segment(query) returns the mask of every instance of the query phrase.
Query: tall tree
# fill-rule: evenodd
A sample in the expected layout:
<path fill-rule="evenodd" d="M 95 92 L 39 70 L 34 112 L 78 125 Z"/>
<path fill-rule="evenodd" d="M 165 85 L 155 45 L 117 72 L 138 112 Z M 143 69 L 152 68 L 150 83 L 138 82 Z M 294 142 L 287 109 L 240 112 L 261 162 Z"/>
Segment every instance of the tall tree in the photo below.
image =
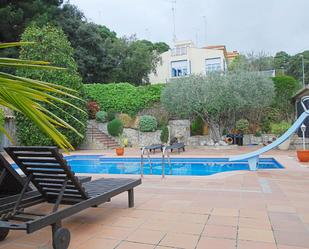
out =
<path fill-rule="evenodd" d="M 62 4 L 63 0 L 25 0 L 21 1 L 17 0 L 2 0 L 0 3 L 0 42 L 18 41 L 21 35 L 25 28 L 31 21 L 35 21 L 39 23 L 45 23 L 52 19 L 56 15 L 59 10 L 58 7 Z"/>
<path fill-rule="evenodd" d="M 274 69 L 273 57 L 269 55 L 262 51 L 257 53 L 252 52 L 245 55 L 243 54 L 238 56 L 229 66 L 229 70 L 232 71 L 266 71 Z"/>
<path fill-rule="evenodd" d="M 210 129 L 210 135 L 217 143 L 222 137 L 223 129 L 227 127 L 227 123 L 235 114 L 235 112 L 240 112 L 246 110 L 250 110 L 254 113 L 258 110 L 270 105 L 274 96 L 274 86 L 268 77 L 258 72 L 243 72 L 231 73 L 225 75 L 217 74 L 211 74 L 206 76 L 200 75 L 192 75 L 188 77 L 183 77 L 172 81 L 166 85 L 161 96 L 161 101 L 166 110 L 175 115 L 185 117 L 197 116 L 203 119 L 208 125 Z"/>
<path fill-rule="evenodd" d="M 301 53 L 295 55 L 290 58 L 288 66 L 286 73 L 291 76 L 292 76 L 302 83 L 303 80 L 303 68 L 302 63 L 304 60 L 304 68 L 305 80 L 305 84 L 309 84 L 309 52 L 308 50 Z M 303 59 L 302 57 L 303 55 Z"/>
<path fill-rule="evenodd" d="M 34 26 L 29 26 L 22 35 L 22 41 L 27 42 L 35 42 L 22 48 L 20 54 L 20 59 L 25 59 L 50 61 L 57 66 L 66 68 L 67 70 L 51 71 L 19 69 L 17 72 L 19 76 L 27 77 L 37 80 L 47 81 L 76 90 L 79 97 L 83 98 L 83 85 L 80 77 L 77 71 L 77 66 L 73 58 L 73 50 L 65 35 L 62 30 L 48 25 L 41 28 Z M 17 114 L 17 134 L 20 142 L 25 145 L 53 145 L 54 143 L 51 139 L 40 131 L 28 118 L 21 114 Z M 74 108 L 60 104 L 56 105 L 49 105 L 48 110 L 61 118 L 77 130 L 83 135 L 85 134 L 87 118 L 86 112 L 84 113 L 79 112 Z M 73 131 L 59 128 L 60 132 L 61 131 L 73 146 L 77 146 L 81 143 L 82 137 L 77 136 Z M 83 110 L 85 110 L 85 104 L 83 101 L 76 99 L 66 99 L 69 103 L 73 104 Z"/>
<path fill-rule="evenodd" d="M 274 66 L 276 70 L 280 70 L 280 69 L 284 70 L 284 71 L 288 69 L 289 62 L 291 57 L 290 55 L 283 51 L 279 51 L 281 52 L 277 52 L 274 58 Z"/>
<path fill-rule="evenodd" d="M 145 84 L 149 82 L 148 75 L 155 70 L 156 66 L 159 61 L 159 54 L 148 45 L 151 44 L 142 40 L 137 40 L 135 36 L 128 38 L 123 38 L 118 42 L 113 44 L 116 46 L 113 48 L 114 58 L 116 58 L 117 64 L 113 70 L 113 81 L 118 82 L 127 82 L 138 85 Z"/>

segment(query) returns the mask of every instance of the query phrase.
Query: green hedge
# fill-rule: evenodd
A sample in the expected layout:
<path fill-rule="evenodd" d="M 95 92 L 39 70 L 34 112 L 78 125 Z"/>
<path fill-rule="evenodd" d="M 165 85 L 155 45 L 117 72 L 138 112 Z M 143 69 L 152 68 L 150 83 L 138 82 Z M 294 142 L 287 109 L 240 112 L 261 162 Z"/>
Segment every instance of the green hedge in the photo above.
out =
<path fill-rule="evenodd" d="M 112 110 L 119 113 L 127 113 L 132 116 L 136 115 L 139 111 L 150 106 L 154 103 L 160 101 L 161 92 L 163 88 L 163 84 L 150 85 L 144 86 L 140 86 L 136 87 L 128 83 L 118 83 L 102 84 L 97 83 L 97 84 L 85 84 L 86 93 L 88 98 L 94 100 L 99 103 L 101 110 L 109 111 Z"/>
<path fill-rule="evenodd" d="M 75 95 L 81 99 L 84 98 L 84 86 L 77 70 L 77 65 L 73 57 L 74 51 L 62 30 L 48 25 L 41 28 L 36 26 L 29 26 L 22 35 L 21 42 L 34 42 L 26 46 L 22 46 L 20 50 L 20 59 L 46 61 L 51 62 L 52 65 L 65 68 L 65 70 L 44 70 L 23 68 L 17 69 L 16 75 L 53 83 L 76 90 Z M 47 106 L 48 110 L 62 119 L 75 128 L 80 134 L 85 135 L 87 125 L 86 102 L 73 98 L 55 94 L 58 97 L 69 102 L 86 112 L 82 112 L 68 105 L 63 104 L 51 105 Z M 33 122 L 20 113 L 16 113 L 16 128 L 19 144 L 28 146 L 35 145 L 46 146 L 55 145 L 55 142 L 38 128 Z M 78 147 L 84 139 L 71 130 L 59 127 L 58 129 L 69 141 L 74 147 Z"/>

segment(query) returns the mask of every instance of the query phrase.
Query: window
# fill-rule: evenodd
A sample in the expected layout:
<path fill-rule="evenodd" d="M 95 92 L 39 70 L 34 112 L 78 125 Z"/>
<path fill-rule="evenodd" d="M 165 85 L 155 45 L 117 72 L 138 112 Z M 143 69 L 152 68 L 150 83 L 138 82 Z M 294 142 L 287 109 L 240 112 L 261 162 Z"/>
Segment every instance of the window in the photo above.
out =
<path fill-rule="evenodd" d="M 220 71 L 222 70 L 221 65 L 221 58 L 212 58 L 210 59 L 206 59 L 206 72 Z"/>
<path fill-rule="evenodd" d="M 188 75 L 189 73 L 187 60 L 184 60 L 180 61 L 175 61 L 171 62 L 171 77 L 178 77 Z"/>
<path fill-rule="evenodd" d="M 177 56 L 186 55 L 187 53 L 187 47 L 180 47 L 178 46 L 172 49 L 172 56 Z"/>

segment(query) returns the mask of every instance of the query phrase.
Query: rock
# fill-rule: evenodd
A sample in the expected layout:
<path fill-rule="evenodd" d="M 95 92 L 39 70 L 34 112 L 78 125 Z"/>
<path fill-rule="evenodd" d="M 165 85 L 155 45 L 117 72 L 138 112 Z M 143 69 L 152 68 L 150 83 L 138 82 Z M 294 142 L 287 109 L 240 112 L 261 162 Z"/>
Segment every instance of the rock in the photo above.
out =
<path fill-rule="evenodd" d="M 207 146 L 215 146 L 216 145 L 212 139 L 208 142 L 207 141 Z"/>
<path fill-rule="evenodd" d="M 219 144 L 221 146 L 227 146 L 228 144 L 224 141 L 219 141 L 218 145 Z"/>

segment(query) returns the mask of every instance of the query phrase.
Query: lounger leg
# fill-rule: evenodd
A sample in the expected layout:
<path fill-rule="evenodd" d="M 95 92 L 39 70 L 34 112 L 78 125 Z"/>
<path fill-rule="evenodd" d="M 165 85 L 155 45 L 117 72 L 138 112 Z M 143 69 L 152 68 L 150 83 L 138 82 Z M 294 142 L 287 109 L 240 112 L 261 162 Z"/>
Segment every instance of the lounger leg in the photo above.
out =
<path fill-rule="evenodd" d="M 128 191 L 128 198 L 129 208 L 134 207 L 134 191 L 135 190 L 131 189 L 129 190 Z"/>

